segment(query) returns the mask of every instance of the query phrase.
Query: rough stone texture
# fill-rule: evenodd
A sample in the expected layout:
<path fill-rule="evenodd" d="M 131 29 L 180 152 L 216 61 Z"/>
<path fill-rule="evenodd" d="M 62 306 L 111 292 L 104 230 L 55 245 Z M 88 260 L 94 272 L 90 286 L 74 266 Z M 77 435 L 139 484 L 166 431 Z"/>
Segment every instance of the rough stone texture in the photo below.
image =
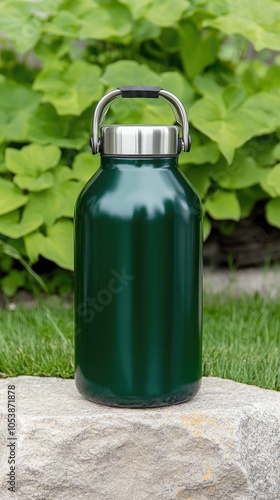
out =
<path fill-rule="evenodd" d="M 0 380 L 0 469 L 1 499 L 48 500 L 206 500 L 211 499 L 234 500 L 280 500 L 280 393 L 216 378 L 205 378 L 199 393 L 191 402 L 158 409 L 117 409 L 95 404 L 82 398 L 76 390 L 73 380 L 21 376 L 13 379 Z M 16 385 L 17 437 L 17 490 L 15 494 L 7 492 L 7 386 L 12 383 Z"/>
<path fill-rule="evenodd" d="M 218 293 L 228 291 L 235 295 L 242 293 L 246 293 L 250 295 L 258 292 L 263 295 L 273 298 L 279 297 L 280 291 L 280 268 L 271 269 L 266 271 L 264 268 L 257 268 L 241 269 L 234 272 L 227 269 L 222 269 L 212 270 L 206 267 L 204 269 L 204 289 L 211 293 Z"/>

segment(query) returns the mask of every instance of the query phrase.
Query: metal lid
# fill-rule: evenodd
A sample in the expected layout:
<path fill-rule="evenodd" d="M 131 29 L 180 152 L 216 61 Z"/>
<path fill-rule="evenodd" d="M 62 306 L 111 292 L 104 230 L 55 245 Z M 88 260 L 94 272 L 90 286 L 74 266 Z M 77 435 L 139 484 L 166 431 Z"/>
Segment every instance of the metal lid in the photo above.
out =
<path fill-rule="evenodd" d="M 179 138 L 179 127 L 175 126 L 147 125 L 111 125 L 101 127 L 101 135 L 100 148 L 103 155 L 124 156 L 174 156 L 179 154 L 181 150 L 181 141 Z"/>

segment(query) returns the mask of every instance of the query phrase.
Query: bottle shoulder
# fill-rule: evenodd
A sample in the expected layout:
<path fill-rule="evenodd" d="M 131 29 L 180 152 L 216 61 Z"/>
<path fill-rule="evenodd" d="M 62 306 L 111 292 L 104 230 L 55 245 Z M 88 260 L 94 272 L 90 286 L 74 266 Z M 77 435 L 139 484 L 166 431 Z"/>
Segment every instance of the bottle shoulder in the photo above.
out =
<path fill-rule="evenodd" d="M 102 169 L 101 167 L 85 186 L 79 196 L 77 201 L 76 208 L 78 210 L 94 212 L 95 216 L 110 213 L 119 216 L 132 216 L 138 213 L 143 215 L 145 213 L 147 217 L 152 217 L 156 214 L 172 214 L 175 212 L 187 211 L 188 213 L 200 211 L 200 200 L 195 190 L 186 178 L 178 168 L 168 169 L 133 169 L 133 171 L 124 170 Z"/>

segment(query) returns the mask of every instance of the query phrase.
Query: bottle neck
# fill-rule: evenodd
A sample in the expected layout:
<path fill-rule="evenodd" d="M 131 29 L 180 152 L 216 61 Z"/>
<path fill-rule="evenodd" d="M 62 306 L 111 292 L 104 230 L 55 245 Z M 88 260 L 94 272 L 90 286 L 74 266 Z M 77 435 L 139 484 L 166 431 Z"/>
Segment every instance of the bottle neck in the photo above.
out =
<path fill-rule="evenodd" d="M 160 170 L 169 169 L 173 169 L 178 167 L 178 156 L 172 157 L 111 157 L 101 155 L 101 168 L 122 170 L 135 168 L 140 169 L 162 169 Z"/>

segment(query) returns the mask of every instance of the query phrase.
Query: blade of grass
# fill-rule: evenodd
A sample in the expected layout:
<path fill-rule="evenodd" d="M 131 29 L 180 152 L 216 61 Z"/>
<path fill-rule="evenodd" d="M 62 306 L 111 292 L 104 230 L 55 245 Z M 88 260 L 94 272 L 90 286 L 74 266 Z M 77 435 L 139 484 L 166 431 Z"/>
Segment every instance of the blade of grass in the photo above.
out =
<path fill-rule="evenodd" d="M 39 285 L 45 293 L 49 294 L 47 286 L 43 279 L 37 274 L 25 260 L 19 252 L 11 245 L 1 240 L 0 241 L 0 246 L 1 246 L 4 253 L 9 256 L 19 261 L 22 265 L 28 272 Z"/>

